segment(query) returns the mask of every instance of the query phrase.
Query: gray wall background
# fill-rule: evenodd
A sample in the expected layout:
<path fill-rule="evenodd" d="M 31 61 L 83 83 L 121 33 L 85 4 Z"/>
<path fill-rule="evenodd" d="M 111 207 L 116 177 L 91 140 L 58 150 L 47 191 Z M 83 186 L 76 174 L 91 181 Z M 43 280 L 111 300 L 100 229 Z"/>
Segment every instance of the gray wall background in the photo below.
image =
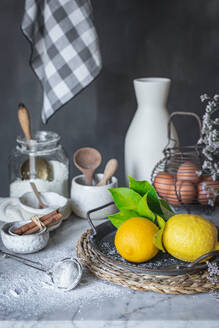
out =
<path fill-rule="evenodd" d="M 99 35 L 103 61 L 103 69 L 100 75 L 93 83 L 53 116 L 45 127 L 41 124 L 40 118 L 42 95 L 40 84 L 29 66 L 30 47 L 20 30 L 20 25 L 23 13 L 24 0 L 0 0 L 0 84 L 1 106 L 0 133 L 1 144 L 0 177 L 0 196 L 8 196 L 8 170 L 7 165 L 9 153 L 15 145 L 15 140 L 20 131 L 17 119 L 17 104 L 22 101 L 30 108 L 33 130 L 42 129 L 55 130 L 62 138 L 62 142 L 71 161 L 70 173 L 71 177 L 78 173 L 77 169 L 72 166 L 72 155 L 77 148 L 84 146 L 93 146 L 98 148 L 103 154 L 104 163 L 112 157 L 118 158 L 120 164 L 118 175 L 121 186 L 124 182 L 123 146 L 125 134 L 136 109 L 136 104 L 132 82 L 135 77 L 151 76 L 168 77 L 172 79 L 172 86 L 168 103 L 169 112 L 177 110 L 193 111 L 201 115 L 204 111 L 199 99 L 200 94 L 204 92 L 211 94 L 219 92 L 219 0 L 213 0 L 112 0 L 92 0 L 97 31 Z M 194 120 L 175 119 L 175 123 L 183 144 L 190 144 L 196 141 L 198 133 Z"/>

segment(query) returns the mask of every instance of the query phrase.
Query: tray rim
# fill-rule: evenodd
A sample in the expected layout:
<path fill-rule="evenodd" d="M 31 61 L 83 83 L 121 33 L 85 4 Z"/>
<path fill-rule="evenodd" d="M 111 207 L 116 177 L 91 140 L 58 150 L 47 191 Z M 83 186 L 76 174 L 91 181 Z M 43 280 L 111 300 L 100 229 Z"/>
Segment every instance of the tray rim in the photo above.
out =
<path fill-rule="evenodd" d="M 179 268 L 177 268 L 177 264 L 175 269 L 153 269 L 142 267 L 138 267 L 136 262 L 135 266 L 127 261 L 125 262 L 120 261 L 107 256 L 102 252 L 100 250 L 96 244 L 95 242 L 95 238 L 97 235 L 99 230 L 103 227 L 107 225 L 111 225 L 113 229 L 111 232 L 116 229 L 109 220 L 106 221 L 100 224 L 95 227 L 94 231 L 93 228 L 89 236 L 89 241 L 92 247 L 96 253 L 106 261 L 107 261 L 124 269 L 138 273 L 149 275 L 166 276 L 176 276 L 181 275 L 198 273 L 207 269 L 207 267 L 208 267 L 206 262 L 198 263 L 193 264 L 193 262 L 187 262 L 181 261 L 186 264 L 184 268 L 182 263 L 181 265 L 180 263 Z M 219 262 L 219 258 L 216 260 L 215 258 L 216 262 Z"/>

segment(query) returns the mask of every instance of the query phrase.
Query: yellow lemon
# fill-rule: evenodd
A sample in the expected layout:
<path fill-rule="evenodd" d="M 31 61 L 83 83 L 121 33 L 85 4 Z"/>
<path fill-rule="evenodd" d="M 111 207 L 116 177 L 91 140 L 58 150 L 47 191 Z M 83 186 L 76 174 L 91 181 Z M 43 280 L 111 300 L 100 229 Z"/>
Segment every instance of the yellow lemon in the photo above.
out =
<path fill-rule="evenodd" d="M 215 250 L 219 250 L 219 241 L 217 241 L 215 246 Z"/>
<path fill-rule="evenodd" d="M 135 262 L 139 263 L 147 261 L 154 257 L 158 253 L 158 249 L 156 247 L 153 243 L 154 234 L 158 231 L 158 227 L 152 222 L 146 218 L 136 217 L 137 218 L 132 218 L 124 222 L 118 229 L 116 233 L 115 240 L 115 246 L 119 254 L 125 259 L 131 262 Z"/>
<path fill-rule="evenodd" d="M 173 256 L 179 259 L 186 261 L 193 261 L 199 257 L 215 249 L 215 247 L 217 240 L 217 230 L 215 226 L 210 222 L 204 218 L 200 216 L 191 214 L 179 214 L 172 217 L 167 221 L 163 234 L 163 244 L 167 251 Z"/>

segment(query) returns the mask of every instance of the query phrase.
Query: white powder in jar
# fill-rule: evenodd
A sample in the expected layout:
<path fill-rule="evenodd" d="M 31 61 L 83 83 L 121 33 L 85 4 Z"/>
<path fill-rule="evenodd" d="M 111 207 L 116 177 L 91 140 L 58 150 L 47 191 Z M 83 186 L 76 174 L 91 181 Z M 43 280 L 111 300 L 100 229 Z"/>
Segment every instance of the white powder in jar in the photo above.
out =
<path fill-rule="evenodd" d="M 42 192 L 55 192 L 65 197 L 69 197 L 68 186 L 68 177 L 69 173 L 68 171 L 68 167 L 62 163 L 54 160 L 49 161 L 49 162 L 51 166 L 53 174 L 53 180 L 51 181 L 39 179 L 25 180 L 21 180 L 20 178 L 16 180 L 10 184 L 10 197 L 21 197 L 24 193 L 28 192 L 32 192 L 32 189 L 30 185 L 30 181 L 33 181 L 36 185 L 39 191 Z"/>

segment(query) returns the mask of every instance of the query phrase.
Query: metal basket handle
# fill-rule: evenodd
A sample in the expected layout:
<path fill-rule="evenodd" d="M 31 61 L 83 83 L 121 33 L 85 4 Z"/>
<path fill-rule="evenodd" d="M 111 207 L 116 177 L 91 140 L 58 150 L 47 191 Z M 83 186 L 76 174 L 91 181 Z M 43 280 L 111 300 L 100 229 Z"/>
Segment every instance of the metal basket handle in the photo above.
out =
<path fill-rule="evenodd" d="M 184 112 L 180 111 L 178 112 L 174 112 L 169 116 L 168 125 L 168 143 L 166 147 L 165 148 L 165 149 L 168 148 L 168 144 L 169 145 L 171 141 L 175 141 L 174 142 L 176 146 L 176 140 L 172 138 L 171 137 L 171 122 L 173 117 L 177 115 L 186 116 L 191 116 L 195 117 L 198 123 L 200 132 L 200 136 L 201 136 L 201 132 L 202 124 L 200 118 L 196 113 L 190 112 Z"/>
<path fill-rule="evenodd" d="M 114 204 L 114 202 L 109 202 L 111 203 L 108 203 L 99 207 L 96 208 L 88 211 L 87 214 L 88 221 L 93 231 L 93 233 L 95 236 L 97 232 L 94 224 L 93 223 L 93 222 L 90 216 L 91 214 L 105 208 Z"/>
<path fill-rule="evenodd" d="M 193 267 L 205 259 L 209 257 L 212 257 L 211 260 L 216 257 L 219 257 L 219 250 L 214 250 L 216 251 L 212 251 L 205 254 L 201 256 L 188 265 L 189 267 Z"/>

